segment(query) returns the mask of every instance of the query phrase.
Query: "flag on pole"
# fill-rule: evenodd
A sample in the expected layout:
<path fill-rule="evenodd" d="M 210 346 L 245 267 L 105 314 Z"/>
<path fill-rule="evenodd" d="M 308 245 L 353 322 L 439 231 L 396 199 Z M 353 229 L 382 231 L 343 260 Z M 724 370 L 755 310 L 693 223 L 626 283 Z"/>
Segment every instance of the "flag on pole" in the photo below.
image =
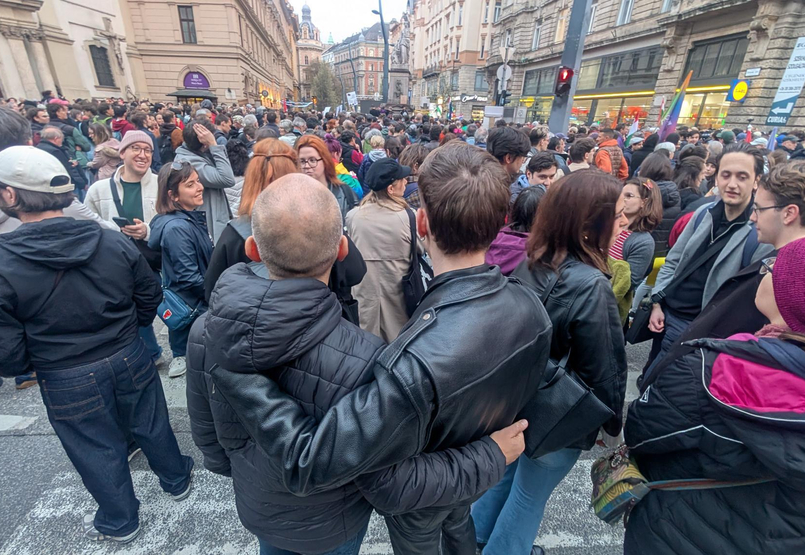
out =
<path fill-rule="evenodd" d="M 453 108 L 452 99 L 451 97 L 448 101 L 447 112 L 447 118 L 448 120 L 452 119 L 453 113 Z"/>
<path fill-rule="evenodd" d="M 629 147 L 632 138 L 634 134 L 636 134 L 639 129 L 638 119 L 636 115 L 635 118 L 628 132 L 625 143 L 624 147 Z"/>
<path fill-rule="evenodd" d="M 675 131 L 687 88 L 691 79 L 693 71 L 691 70 L 688 74 L 679 90 L 675 95 L 670 104 L 666 113 L 663 118 L 663 121 L 660 127 L 659 136 L 661 142 L 665 140 L 667 136 Z"/>
<path fill-rule="evenodd" d="M 661 99 L 660 110 L 659 109 L 660 114 L 657 123 L 658 128 L 662 123 L 663 119 L 665 115 L 666 97 L 663 95 Z"/>
<path fill-rule="evenodd" d="M 768 140 L 767 149 L 770 151 L 775 151 L 776 147 L 778 128 L 775 126 L 772 130 L 769 136 Z"/>
<path fill-rule="evenodd" d="M 752 126 L 753 125 L 749 124 L 747 125 L 745 142 L 747 143 L 751 143 L 753 139 L 752 130 Z"/>

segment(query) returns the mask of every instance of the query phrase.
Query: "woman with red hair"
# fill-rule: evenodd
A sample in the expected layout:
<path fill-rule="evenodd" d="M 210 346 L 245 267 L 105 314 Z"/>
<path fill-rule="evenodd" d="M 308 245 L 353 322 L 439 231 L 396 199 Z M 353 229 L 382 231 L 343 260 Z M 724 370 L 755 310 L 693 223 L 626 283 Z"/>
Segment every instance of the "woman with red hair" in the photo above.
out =
<path fill-rule="evenodd" d="M 304 135 L 297 140 L 296 147 L 301 171 L 329 188 L 338 202 L 344 221 L 348 212 L 358 204 L 358 197 L 351 188 L 340 180 L 337 175 L 334 162 L 329 150 L 322 139 L 314 135 Z"/>

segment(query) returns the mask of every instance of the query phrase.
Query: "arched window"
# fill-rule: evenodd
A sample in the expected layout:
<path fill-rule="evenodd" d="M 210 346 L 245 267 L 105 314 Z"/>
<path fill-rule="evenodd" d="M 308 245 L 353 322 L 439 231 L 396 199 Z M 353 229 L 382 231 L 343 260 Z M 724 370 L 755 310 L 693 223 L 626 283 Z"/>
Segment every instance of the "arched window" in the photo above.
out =
<path fill-rule="evenodd" d="M 307 65 L 309 64 L 309 58 L 310 57 L 306 56 L 304 58 L 304 64 Z"/>

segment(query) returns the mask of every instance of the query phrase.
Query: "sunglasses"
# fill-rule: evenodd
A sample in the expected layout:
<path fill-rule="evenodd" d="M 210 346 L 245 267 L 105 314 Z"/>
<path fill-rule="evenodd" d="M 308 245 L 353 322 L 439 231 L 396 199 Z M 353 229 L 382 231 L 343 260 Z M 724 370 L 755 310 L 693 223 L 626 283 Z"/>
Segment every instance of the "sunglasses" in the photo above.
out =
<path fill-rule="evenodd" d="M 773 267 L 777 257 L 771 257 L 762 260 L 761 265 L 759 272 L 760 275 L 773 274 Z"/>

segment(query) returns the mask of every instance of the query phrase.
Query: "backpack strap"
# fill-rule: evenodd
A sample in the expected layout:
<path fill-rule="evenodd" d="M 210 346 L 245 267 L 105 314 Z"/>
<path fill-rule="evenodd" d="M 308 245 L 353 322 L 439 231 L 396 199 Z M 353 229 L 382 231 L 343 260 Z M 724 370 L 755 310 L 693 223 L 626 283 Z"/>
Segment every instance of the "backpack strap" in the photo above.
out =
<path fill-rule="evenodd" d="M 109 180 L 109 185 L 113 200 L 117 210 L 119 217 L 123 217 L 123 209 L 119 194 L 117 190 L 116 184 L 114 181 L 114 175 Z"/>
<path fill-rule="evenodd" d="M 755 226 L 751 225 L 749 233 L 745 240 L 742 254 L 741 269 L 747 268 L 751 263 L 755 252 L 759 245 L 758 234 Z"/>
<path fill-rule="evenodd" d="M 409 208 L 405 208 L 408 215 L 411 235 L 410 252 L 409 259 L 412 268 L 416 262 L 417 236 L 415 212 Z"/>

